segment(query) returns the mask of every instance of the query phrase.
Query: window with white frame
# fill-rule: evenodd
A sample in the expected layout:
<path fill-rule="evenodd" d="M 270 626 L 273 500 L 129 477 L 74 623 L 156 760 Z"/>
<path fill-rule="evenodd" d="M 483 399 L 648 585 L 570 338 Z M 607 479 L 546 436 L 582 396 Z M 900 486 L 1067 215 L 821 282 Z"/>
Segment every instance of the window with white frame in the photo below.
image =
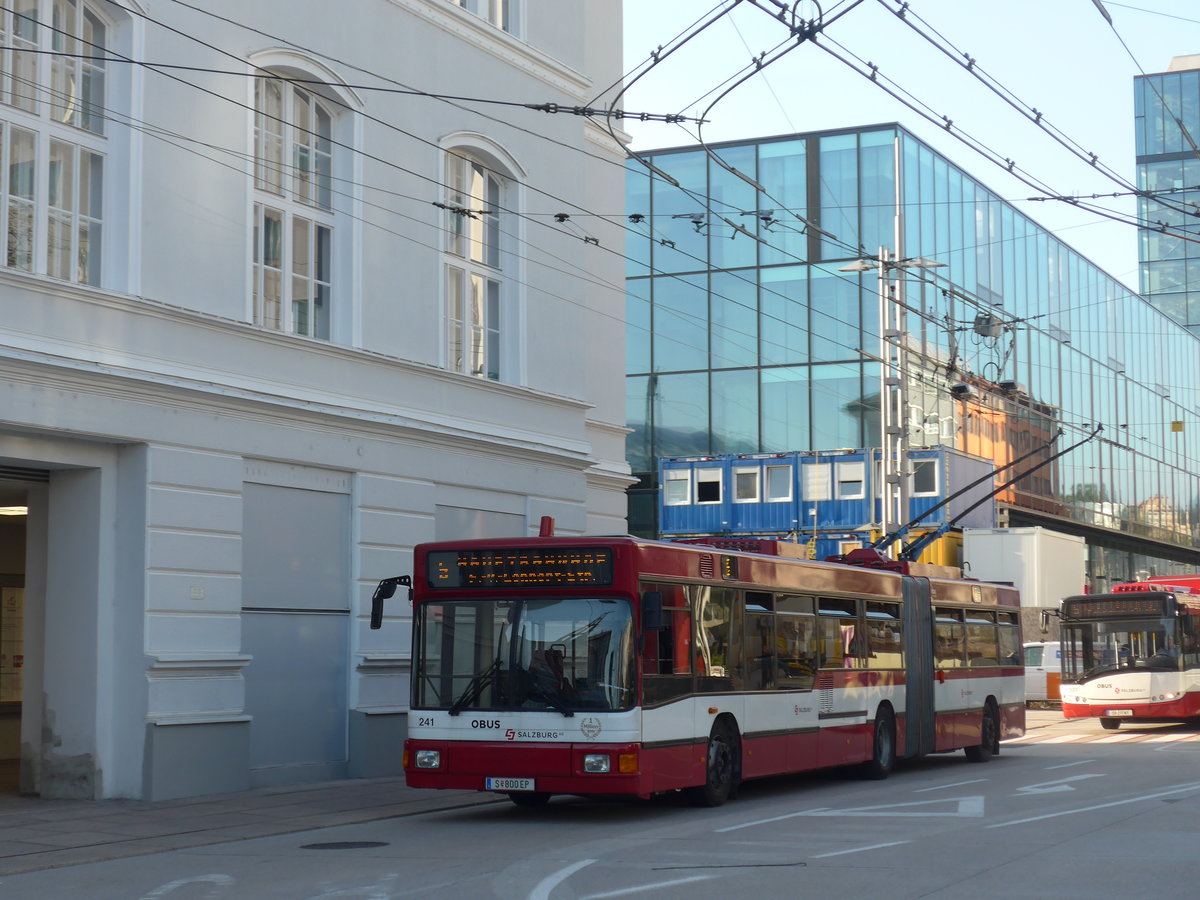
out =
<path fill-rule="evenodd" d="M 720 469 L 697 469 L 695 473 L 696 479 L 696 504 L 703 504 L 720 503 L 722 498 L 722 473 Z"/>
<path fill-rule="evenodd" d="M 920 459 L 911 461 L 912 467 L 911 496 L 934 496 L 938 494 L 938 468 L 936 459 Z"/>
<path fill-rule="evenodd" d="M 506 289 L 504 277 L 505 254 L 502 246 L 501 217 L 508 181 L 490 165 L 462 149 L 452 149 L 446 153 L 446 294 L 446 364 L 448 369 L 477 377 L 498 380 L 502 377 L 502 323 L 505 317 Z"/>
<path fill-rule="evenodd" d="M 113 28 L 96 6 L 86 0 L 16 0 L 0 9 L 0 167 L 8 174 L 0 194 L 0 216 L 6 232 L 3 264 L 9 268 L 98 287 L 102 282 L 105 165 L 108 143 L 105 133 L 106 71 L 103 59 L 81 58 L 105 56 Z"/>
<path fill-rule="evenodd" d="M 256 78 L 254 133 L 255 151 L 253 249 L 253 302 L 255 322 L 263 327 L 329 340 L 333 299 L 333 238 L 334 220 L 332 178 L 334 117 L 331 104 L 304 85 L 298 85 L 283 78 Z"/>
<path fill-rule="evenodd" d="M 734 469 L 733 475 L 734 483 L 734 503 L 740 503 L 758 502 L 760 498 L 760 469 L 756 467 L 740 467 Z"/>
<path fill-rule="evenodd" d="M 766 502 L 783 502 L 792 500 L 792 467 L 788 465 L 769 465 L 765 467 Z"/>
<path fill-rule="evenodd" d="M 493 25 L 507 32 L 512 32 L 515 26 L 514 15 L 514 5 L 517 0 L 450 0 L 450 2 L 484 19 Z"/>
<path fill-rule="evenodd" d="M 838 499 L 859 499 L 865 497 L 865 464 L 861 461 L 836 462 L 837 492 Z"/>
<path fill-rule="evenodd" d="M 803 481 L 803 496 L 805 500 L 813 501 L 828 500 L 832 499 L 831 486 L 831 465 L 827 463 L 815 463 L 802 465 Z"/>
<path fill-rule="evenodd" d="M 669 506 L 690 504 L 691 498 L 691 484 L 690 471 L 685 469 L 667 469 L 664 474 L 664 503 Z"/>

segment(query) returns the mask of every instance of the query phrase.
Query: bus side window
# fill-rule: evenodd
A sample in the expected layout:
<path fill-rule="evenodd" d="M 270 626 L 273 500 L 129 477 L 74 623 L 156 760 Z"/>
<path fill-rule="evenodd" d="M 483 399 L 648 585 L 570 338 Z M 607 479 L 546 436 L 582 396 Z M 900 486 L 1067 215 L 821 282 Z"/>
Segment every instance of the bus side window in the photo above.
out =
<path fill-rule="evenodd" d="M 693 689 L 691 674 L 692 638 L 692 618 L 682 586 L 673 584 L 656 584 L 642 583 L 642 591 L 658 591 L 662 597 L 662 627 L 654 630 L 643 630 L 643 688 L 644 702 L 650 704 L 690 694 Z"/>
<path fill-rule="evenodd" d="M 935 636 L 934 661 L 936 666 L 942 668 L 956 668 L 965 666 L 965 640 L 962 610 L 940 608 L 935 610 Z"/>
<path fill-rule="evenodd" d="M 862 643 L 857 612 L 858 602 L 851 598 L 819 598 L 820 626 L 820 668 L 856 668 L 861 666 Z"/>
<path fill-rule="evenodd" d="M 811 615 L 779 614 L 776 620 L 777 663 L 778 669 L 776 688 L 793 690 L 798 689 L 808 690 L 812 688 L 817 664 L 818 652 L 816 619 Z"/>
<path fill-rule="evenodd" d="M 704 586 L 689 586 L 697 621 L 696 670 L 700 678 L 700 691 L 723 691 L 740 689 L 742 680 L 742 654 L 739 642 L 743 607 L 737 592 L 731 589 Z"/>

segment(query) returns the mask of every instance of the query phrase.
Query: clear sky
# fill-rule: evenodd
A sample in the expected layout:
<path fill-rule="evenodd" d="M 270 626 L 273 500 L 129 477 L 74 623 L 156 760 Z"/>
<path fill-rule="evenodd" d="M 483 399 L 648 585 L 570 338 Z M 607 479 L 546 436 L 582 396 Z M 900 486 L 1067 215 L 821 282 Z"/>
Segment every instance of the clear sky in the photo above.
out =
<path fill-rule="evenodd" d="M 1104 3 L 1113 23 L 1111 27 L 1090 0 L 908 0 L 922 30 L 935 30 L 1024 105 L 1039 110 L 1050 125 L 1130 182 L 1134 182 L 1133 79 L 1136 74 L 1163 72 L 1174 56 L 1200 54 L 1200 0 L 1134 0 Z M 897 101 L 819 47 L 807 41 L 755 75 L 707 111 L 702 136 L 708 142 L 897 121 L 1050 230 L 1114 276 L 1137 290 L 1137 229 L 1057 202 L 1029 202 L 1024 199 L 1039 194 Z M 985 146 L 1063 195 L 1107 195 L 1124 188 L 1071 154 L 897 18 L 898 0 L 821 1 L 827 27 L 821 42 L 840 55 L 876 64 L 881 74 Z M 732 11 L 636 81 L 618 104 L 629 111 L 700 115 L 753 57 L 767 50 L 769 59 L 788 35 L 787 28 L 759 7 L 778 7 L 776 0 L 741 0 Z M 657 46 L 670 47 L 677 37 L 734 0 L 624 0 L 626 72 L 639 71 Z M 695 125 L 625 122 L 637 150 L 695 144 Z M 786 0 L 802 19 L 817 18 L 818 4 L 811 0 Z M 1132 198 L 1100 201 L 1132 217 L 1136 209 Z"/>

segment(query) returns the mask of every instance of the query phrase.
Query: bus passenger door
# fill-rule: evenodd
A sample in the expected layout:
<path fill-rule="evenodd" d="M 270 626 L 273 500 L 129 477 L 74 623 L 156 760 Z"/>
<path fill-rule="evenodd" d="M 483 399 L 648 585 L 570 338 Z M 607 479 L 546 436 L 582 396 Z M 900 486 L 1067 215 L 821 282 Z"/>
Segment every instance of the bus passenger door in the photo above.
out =
<path fill-rule="evenodd" d="M 933 691 L 933 624 L 929 580 L 922 578 L 904 577 L 903 582 L 904 620 L 904 654 L 906 681 L 904 727 L 904 739 L 899 754 L 900 758 L 911 758 L 931 753 L 935 747 L 935 715 Z"/>

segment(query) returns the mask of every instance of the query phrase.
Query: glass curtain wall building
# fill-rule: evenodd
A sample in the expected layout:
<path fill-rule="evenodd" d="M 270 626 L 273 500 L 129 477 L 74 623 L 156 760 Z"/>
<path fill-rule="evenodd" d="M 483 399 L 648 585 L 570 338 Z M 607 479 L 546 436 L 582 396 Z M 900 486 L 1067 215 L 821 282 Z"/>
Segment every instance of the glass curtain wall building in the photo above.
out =
<path fill-rule="evenodd" d="M 1200 349 L 1197 338 L 898 125 L 650 151 L 628 169 L 628 459 L 641 481 L 630 493 L 630 527 L 638 534 L 655 534 L 658 457 L 880 447 L 881 370 L 887 355 L 878 325 L 885 295 L 908 309 L 904 333 L 884 336 L 903 345 L 905 437 L 912 447 L 943 445 L 1005 463 L 1043 447 L 1013 475 L 1103 427 L 1098 436 L 1041 468 L 998 496 L 1000 525 L 1037 525 L 1085 535 L 1091 548 L 1090 574 L 1097 589 L 1145 570 L 1162 574 L 1191 570 L 1200 560 L 1200 431 L 1197 427 Z M 881 250 L 892 259 L 937 261 L 938 269 L 879 265 Z"/>
<path fill-rule="evenodd" d="M 1139 218 L 1149 225 L 1140 229 L 1140 289 L 1151 303 L 1194 332 L 1200 331 L 1200 221 L 1197 217 L 1200 197 L 1200 54 L 1174 58 L 1167 72 L 1135 78 L 1135 122 L 1138 188 L 1147 193 L 1139 198 Z M 1171 227 L 1175 234 L 1162 233 L 1161 224 Z M 1178 235 L 1179 231 L 1195 237 L 1191 240 Z"/>

